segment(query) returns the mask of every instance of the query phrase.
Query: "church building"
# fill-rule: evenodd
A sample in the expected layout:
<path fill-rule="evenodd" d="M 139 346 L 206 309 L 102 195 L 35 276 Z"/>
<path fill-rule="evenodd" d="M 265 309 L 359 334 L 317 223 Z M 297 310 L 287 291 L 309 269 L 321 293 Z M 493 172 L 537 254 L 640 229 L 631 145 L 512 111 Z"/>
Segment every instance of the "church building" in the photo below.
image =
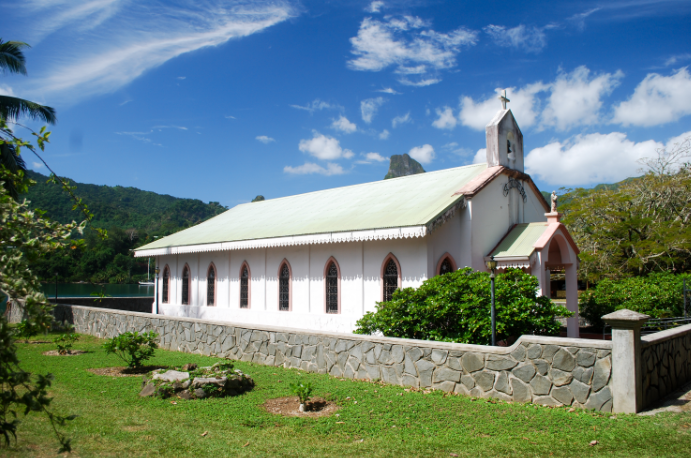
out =
<path fill-rule="evenodd" d="M 493 256 L 499 270 L 514 266 L 537 276 L 543 295 L 550 295 L 550 269 L 565 270 L 567 307 L 577 315 L 568 319 L 568 337 L 578 337 L 577 278 L 578 249 L 560 219 L 555 206 L 550 208 L 524 169 L 523 136 L 510 109 L 501 109 L 486 128 L 487 163 L 483 163 L 239 205 L 207 221 L 136 249 L 136 257 L 155 257 L 159 271 L 153 312 L 165 315 L 348 333 L 356 329 L 356 321 L 369 311 L 374 311 L 377 302 L 388 300 L 397 288 L 418 287 L 426 279 L 465 266 L 487 271 L 486 262 Z"/>

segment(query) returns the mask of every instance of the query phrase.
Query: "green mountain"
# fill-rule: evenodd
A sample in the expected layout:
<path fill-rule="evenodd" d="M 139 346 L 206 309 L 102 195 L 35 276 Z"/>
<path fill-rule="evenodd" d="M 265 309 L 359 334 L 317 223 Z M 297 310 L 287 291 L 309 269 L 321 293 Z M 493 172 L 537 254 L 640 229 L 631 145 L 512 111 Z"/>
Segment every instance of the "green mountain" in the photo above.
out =
<path fill-rule="evenodd" d="M 98 227 L 107 227 L 116 226 L 126 230 L 133 229 L 145 232 L 149 235 L 167 235 L 198 223 L 225 211 L 228 209 L 217 202 L 205 203 L 196 199 L 183 199 L 130 187 L 97 185 L 78 183 L 71 183 L 77 186 L 75 193 L 80 197 L 94 215 L 93 224 Z M 33 207 L 46 211 L 46 216 L 62 223 L 84 220 L 80 211 L 72 209 L 74 202 L 58 185 L 46 182 L 49 177 L 29 170 L 28 176 L 38 183 L 29 188 L 29 192 L 21 197 L 31 201 Z"/>
<path fill-rule="evenodd" d="M 413 159 L 407 154 L 401 155 L 392 155 L 390 159 L 390 165 L 388 173 L 384 178 L 385 179 L 400 177 L 421 173 L 425 173 L 425 171 L 419 162 Z"/>
<path fill-rule="evenodd" d="M 105 186 L 77 183 L 71 183 L 77 186 L 75 194 L 82 199 L 94 216 L 92 225 L 108 229 L 108 238 L 101 240 L 94 231 L 86 230 L 83 237 L 84 243 L 82 249 L 65 250 L 45 256 L 32 264 L 32 270 L 40 279 L 54 281 L 56 273 L 62 282 L 84 281 L 118 283 L 132 283 L 146 278 L 147 258 L 135 259 L 132 255 L 132 250 L 161 236 L 168 235 L 201 222 L 228 209 L 217 202 L 205 203 L 196 199 L 184 199 L 142 190 L 133 187 Z M 84 220 L 83 213 L 72 209 L 74 203 L 58 184 L 46 183 L 48 176 L 29 171 L 27 175 L 38 183 L 29 188 L 29 192 L 21 197 L 31 201 L 32 207 L 45 211 L 47 217 L 62 223 Z"/>

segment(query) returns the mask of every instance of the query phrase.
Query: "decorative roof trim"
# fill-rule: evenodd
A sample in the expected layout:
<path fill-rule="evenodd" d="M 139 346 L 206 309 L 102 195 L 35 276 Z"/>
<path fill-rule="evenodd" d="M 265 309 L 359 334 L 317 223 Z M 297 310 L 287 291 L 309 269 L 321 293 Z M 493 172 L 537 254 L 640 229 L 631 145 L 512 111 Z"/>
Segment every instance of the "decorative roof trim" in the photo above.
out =
<path fill-rule="evenodd" d="M 529 255 L 531 256 L 495 256 L 494 259 L 497 263 L 497 269 L 516 268 L 530 268 L 535 265 L 536 261 L 534 254 Z M 484 261 L 489 261 L 491 257 L 486 256 Z"/>
<path fill-rule="evenodd" d="M 426 225 L 427 231 L 430 233 L 445 223 L 449 220 L 454 217 L 457 211 L 466 207 L 467 205 L 465 197 L 461 197 L 461 198 L 448 207 L 444 210 L 435 218 Z"/>
<path fill-rule="evenodd" d="M 427 226 L 404 227 L 333 233 L 326 233 L 272 238 L 194 245 L 171 247 L 143 250 L 135 250 L 134 257 L 143 257 L 190 253 L 266 248 L 303 245 L 309 245 L 394 239 L 417 238 L 426 236 L 429 232 Z"/>
<path fill-rule="evenodd" d="M 558 232 L 565 237 L 567 242 L 571 246 L 577 256 L 581 252 L 571 236 L 566 226 L 561 223 L 549 223 L 547 229 L 537 241 L 534 245 L 535 248 L 539 250 L 544 249 Z"/>

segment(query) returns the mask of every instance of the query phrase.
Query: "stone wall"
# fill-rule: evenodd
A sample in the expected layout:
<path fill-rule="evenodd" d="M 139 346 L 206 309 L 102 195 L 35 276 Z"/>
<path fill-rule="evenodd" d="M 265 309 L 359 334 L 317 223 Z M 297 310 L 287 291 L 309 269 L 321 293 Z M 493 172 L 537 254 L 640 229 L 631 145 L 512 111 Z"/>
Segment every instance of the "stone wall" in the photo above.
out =
<path fill-rule="evenodd" d="M 56 306 L 56 319 L 73 321 L 77 332 L 107 338 L 129 331 L 156 331 L 160 336 L 160 346 L 165 349 L 230 358 L 266 365 L 300 369 L 340 377 L 374 380 L 379 379 L 387 383 L 420 388 L 432 388 L 474 396 L 551 405 L 571 405 L 611 412 L 612 405 L 611 376 L 611 342 L 538 336 L 522 336 L 512 347 L 496 347 L 310 331 L 276 327 L 237 325 L 230 323 L 75 306 Z"/>
<path fill-rule="evenodd" d="M 641 367 L 643 379 L 643 406 L 649 406 L 658 400 L 675 391 L 691 380 L 691 325 L 684 326 L 641 337 Z"/>

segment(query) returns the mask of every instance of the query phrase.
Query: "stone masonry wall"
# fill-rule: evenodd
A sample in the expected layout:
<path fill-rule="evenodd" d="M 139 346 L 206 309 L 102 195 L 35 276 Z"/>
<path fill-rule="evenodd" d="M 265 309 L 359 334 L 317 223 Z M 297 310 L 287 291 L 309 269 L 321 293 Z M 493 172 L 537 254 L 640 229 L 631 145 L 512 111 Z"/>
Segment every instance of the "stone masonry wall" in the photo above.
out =
<path fill-rule="evenodd" d="M 77 306 L 58 305 L 55 319 L 71 321 L 78 332 L 108 338 L 130 331 L 154 331 L 160 335 L 160 346 L 165 349 L 224 357 L 266 365 L 300 369 L 340 377 L 374 380 L 379 379 L 390 384 L 436 389 L 479 397 L 488 397 L 547 405 L 571 405 L 610 412 L 612 407 L 611 380 L 611 342 L 536 336 L 522 336 L 512 347 L 496 347 L 310 331 L 294 329 L 244 325 L 238 326 L 228 323 Z"/>
<path fill-rule="evenodd" d="M 643 405 L 648 406 L 678 389 L 691 380 L 691 324 L 646 336 L 641 338 L 641 364 L 643 383 Z"/>

